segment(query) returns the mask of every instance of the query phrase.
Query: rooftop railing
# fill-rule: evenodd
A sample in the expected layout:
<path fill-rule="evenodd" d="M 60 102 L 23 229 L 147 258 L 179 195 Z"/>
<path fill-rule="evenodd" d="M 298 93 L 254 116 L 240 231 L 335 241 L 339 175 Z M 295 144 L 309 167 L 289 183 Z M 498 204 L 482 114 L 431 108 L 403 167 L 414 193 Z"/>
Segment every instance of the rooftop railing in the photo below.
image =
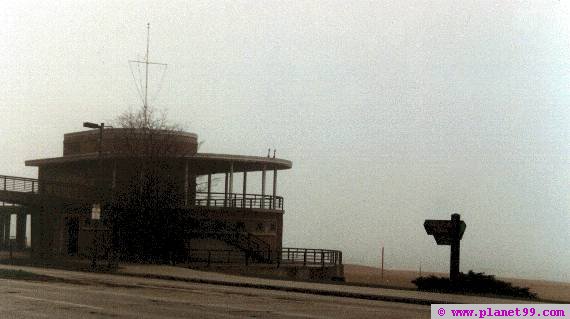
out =
<path fill-rule="evenodd" d="M 252 194 L 229 193 L 203 192 L 196 192 L 196 196 L 195 205 L 199 206 L 216 207 L 225 207 L 266 209 L 277 210 L 283 210 L 283 197 L 279 196 Z"/>

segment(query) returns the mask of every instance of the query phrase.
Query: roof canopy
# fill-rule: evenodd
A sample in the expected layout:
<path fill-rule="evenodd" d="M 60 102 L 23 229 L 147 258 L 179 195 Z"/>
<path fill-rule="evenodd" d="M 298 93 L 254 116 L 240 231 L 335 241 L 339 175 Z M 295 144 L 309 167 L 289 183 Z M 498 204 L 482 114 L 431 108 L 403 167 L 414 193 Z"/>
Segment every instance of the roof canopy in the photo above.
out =
<path fill-rule="evenodd" d="M 198 175 L 211 174 L 229 172 L 232 165 L 234 172 L 290 169 L 292 166 L 292 162 L 284 159 L 264 157 L 225 154 L 203 153 L 196 153 L 198 154 L 180 157 L 172 157 L 172 160 L 188 161 Z M 71 155 L 61 157 L 31 160 L 25 162 L 26 166 L 34 166 L 63 165 L 69 163 L 77 163 L 95 161 L 99 159 L 98 153 L 89 153 L 85 154 Z M 102 156 L 104 161 L 113 160 L 128 160 L 127 156 L 121 154 L 103 153 Z"/>

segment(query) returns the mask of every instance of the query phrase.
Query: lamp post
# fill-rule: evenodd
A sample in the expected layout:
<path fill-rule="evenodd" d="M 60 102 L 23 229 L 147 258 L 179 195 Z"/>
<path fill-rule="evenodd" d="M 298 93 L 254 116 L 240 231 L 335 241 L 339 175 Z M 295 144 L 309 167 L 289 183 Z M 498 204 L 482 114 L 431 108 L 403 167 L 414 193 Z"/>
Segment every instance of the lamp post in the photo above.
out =
<path fill-rule="evenodd" d="M 98 254 L 97 232 L 99 229 L 99 222 L 103 208 L 104 195 L 103 188 L 103 181 L 102 148 L 103 132 L 106 124 L 102 123 L 98 124 L 90 122 L 84 122 L 83 127 L 94 129 L 99 129 L 99 133 L 97 149 L 98 157 L 98 175 L 96 179 L 97 198 L 99 202 L 94 204 L 91 213 L 91 219 L 93 222 L 93 251 L 91 264 L 91 268 L 94 269 L 97 267 L 97 252 Z"/>

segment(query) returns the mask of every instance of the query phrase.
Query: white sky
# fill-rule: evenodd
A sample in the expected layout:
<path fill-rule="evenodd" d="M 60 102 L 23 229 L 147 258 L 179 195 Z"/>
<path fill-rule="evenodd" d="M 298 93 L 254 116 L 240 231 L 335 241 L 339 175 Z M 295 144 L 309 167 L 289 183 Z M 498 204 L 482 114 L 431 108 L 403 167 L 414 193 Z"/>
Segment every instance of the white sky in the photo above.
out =
<path fill-rule="evenodd" d="M 151 69 L 151 105 L 168 110 L 169 117 L 200 136 L 206 152 L 265 155 L 268 147 L 277 148 L 278 157 L 293 160 L 294 169 L 279 174 L 279 194 L 285 196 L 285 246 L 343 249 L 346 262 L 378 265 L 381 244 L 386 247 L 386 267 L 425 270 L 448 271 L 449 246 L 439 246 L 423 231 L 423 219 L 447 219 L 453 211 L 460 213 L 468 225 L 462 244 L 462 269 L 501 275 L 570 281 L 570 191 L 570 127 L 570 6 L 568 1 L 396 1 L 169 1 L 62 1 L 58 2 L 0 1 L 0 174 L 35 177 L 37 169 L 24 167 L 24 159 L 61 156 L 63 133 L 82 129 L 82 121 L 109 122 L 124 110 L 141 106 L 127 60 L 144 58 L 147 21 L 151 23 L 151 60 L 170 64 L 163 79 L 159 68 Z"/>

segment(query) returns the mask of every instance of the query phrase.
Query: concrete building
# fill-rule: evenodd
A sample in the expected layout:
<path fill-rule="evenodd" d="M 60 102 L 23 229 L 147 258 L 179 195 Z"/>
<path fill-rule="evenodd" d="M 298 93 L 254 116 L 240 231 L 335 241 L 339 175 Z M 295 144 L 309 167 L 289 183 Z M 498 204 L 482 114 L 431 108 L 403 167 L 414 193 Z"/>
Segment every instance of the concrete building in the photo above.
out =
<path fill-rule="evenodd" d="M 284 201 L 278 194 L 278 171 L 292 168 L 292 162 L 269 155 L 265 157 L 207 153 L 199 153 L 197 135 L 192 133 L 154 130 L 105 128 L 64 134 L 63 156 L 25 161 L 26 166 L 38 167 L 38 180 L 0 175 L 0 201 L 18 204 L 20 208 L 9 208 L 22 216 L 26 212 L 31 215 L 31 248 L 33 256 L 40 258 L 59 256 L 89 256 L 95 247 L 110 247 L 109 241 L 116 229 L 92 219 L 100 206 L 102 219 L 113 210 L 128 209 L 139 191 L 147 200 L 156 195 L 161 204 L 155 213 L 160 215 L 163 211 L 174 211 L 191 217 L 196 223 L 178 239 L 183 249 L 181 258 L 185 260 L 238 263 L 247 260 L 268 263 L 298 263 L 304 265 L 338 266 L 342 264 L 341 252 L 328 250 L 282 248 Z M 25 228 L 25 217 L 19 217 L 18 232 Z M 247 190 L 254 182 L 260 193 L 253 194 Z M 142 191 L 143 187 L 153 190 L 152 196 Z M 6 227 L 5 217 L 0 219 L 2 231 Z M 6 217 L 14 213 L 0 210 Z M 255 171 L 258 181 L 250 178 Z M 240 185 L 234 181 L 239 174 Z M 19 246 L 24 239 L 18 238 Z M 222 191 L 213 191 L 224 186 Z M 343 276 L 336 271 L 334 276 Z M 97 236 L 97 229 L 103 234 Z M 154 174 L 147 174 L 150 169 Z"/>

